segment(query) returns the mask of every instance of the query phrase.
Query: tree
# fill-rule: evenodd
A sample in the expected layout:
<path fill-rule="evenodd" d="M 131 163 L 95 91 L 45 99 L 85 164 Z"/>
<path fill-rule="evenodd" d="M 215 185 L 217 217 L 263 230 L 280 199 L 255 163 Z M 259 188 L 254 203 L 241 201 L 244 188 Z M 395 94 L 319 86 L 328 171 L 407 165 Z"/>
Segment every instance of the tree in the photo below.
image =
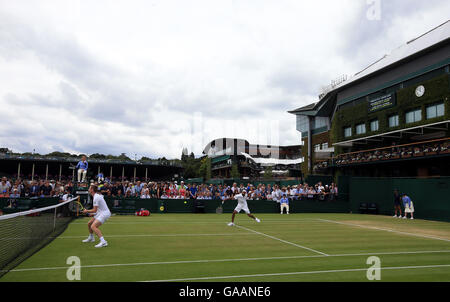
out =
<path fill-rule="evenodd" d="M 2 148 L 4 147 L 0 148 L 0 153 L 8 154 L 6 153 L 12 153 L 12 151 L 7 148 Z"/>
<path fill-rule="evenodd" d="M 201 177 L 202 177 L 206 180 L 209 180 L 211 177 L 211 160 L 209 157 L 205 156 L 205 157 L 201 159 L 198 176 Z"/>
<path fill-rule="evenodd" d="M 273 177 L 272 167 L 268 166 L 269 167 L 266 167 L 264 171 L 265 173 L 264 172 L 264 177 L 265 179 L 269 179 Z"/>
<path fill-rule="evenodd" d="M 240 178 L 240 175 L 237 164 L 235 162 L 233 165 L 232 163 L 231 173 L 231 177 L 234 178 Z"/>
<path fill-rule="evenodd" d="M 117 159 L 126 160 L 132 160 L 125 154 L 127 153 L 120 153 L 122 154 L 118 156 Z"/>
<path fill-rule="evenodd" d="M 91 155 L 90 154 L 89 158 L 96 159 L 106 159 L 107 157 L 106 155 L 97 153 L 95 153 Z"/>
<path fill-rule="evenodd" d="M 51 157 L 71 157 L 71 154 L 66 152 L 63 152 L 56 151 L 52 152 L 44 156 Z"/>
<path fill-rule="evenodd" d="M 181 160 L 184 161 L 186 161 L 188 157 L 188 150 L 185 146 L 182 150 Z"/>

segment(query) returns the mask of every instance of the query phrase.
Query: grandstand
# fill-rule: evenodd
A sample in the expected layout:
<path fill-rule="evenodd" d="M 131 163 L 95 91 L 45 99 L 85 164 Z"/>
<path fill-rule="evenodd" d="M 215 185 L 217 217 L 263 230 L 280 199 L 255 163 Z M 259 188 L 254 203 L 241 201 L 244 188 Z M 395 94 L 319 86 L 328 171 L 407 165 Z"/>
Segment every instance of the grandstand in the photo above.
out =
<path fill-rule="evenodd" d="M 60 181 L 65 180 L 76 180 L 76 172 L 74 167 L 82 157 L 64 157 L 33 155 L 24 155 L 18 154 L 0 153 L 0 176 L 8 176 L 11 178 L 18 178 L 30 180 L 56 180 Z M 104 176 L 113 181 L 131 180 L 136 181 L 136 180 L 147 181 L 151 179 L 155 180 L 170 179 L 181 176 L 183 169 L 180 163 L 167 160 L 126 160 L 89 158 L 88 179 L 94 179 L 99 172 L 103 172 Z"/>

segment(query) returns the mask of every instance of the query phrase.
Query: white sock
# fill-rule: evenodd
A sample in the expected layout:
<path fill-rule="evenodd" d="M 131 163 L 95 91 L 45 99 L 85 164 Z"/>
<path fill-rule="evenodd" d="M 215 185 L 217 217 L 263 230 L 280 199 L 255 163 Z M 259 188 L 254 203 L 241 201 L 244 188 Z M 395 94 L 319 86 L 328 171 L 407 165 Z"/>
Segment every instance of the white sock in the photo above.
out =
<path fill-rule="evenodd" d="M 88 238 L 90 239 L 94 237 L 93 234 L 89 234 Z"/>
<path fill-rule="evenodd" d="M 103 242 L 105 242 L 105 240 L 103 236 L 101 238 L 100 236 L 100 241 Z"/>

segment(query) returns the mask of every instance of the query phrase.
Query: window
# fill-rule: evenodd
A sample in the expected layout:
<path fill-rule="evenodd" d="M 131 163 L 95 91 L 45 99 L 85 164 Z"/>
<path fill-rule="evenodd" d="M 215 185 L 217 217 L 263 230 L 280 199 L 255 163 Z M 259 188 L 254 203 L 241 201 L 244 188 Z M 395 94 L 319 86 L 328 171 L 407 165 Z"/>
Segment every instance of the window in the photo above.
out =
<path fill-rule="evenodd" d="M 379 124 L 378 120 L 372 120 L 370 123 L 370 130 L 373 131 L 378 131 L 379 129 Z"/>
<path fill-rule="evenodd" d="M 313 129 L 316 129 L 321 128 L 327 126 L 328 126 L 328 117 L 315 117 L 314 120 L 313 125 Z"/>
<path fill-rule="evenodd" d="M 426 115 L 427 119 L 429 119 L 442 116 L 444 115 L 444 103 L 438 103 L 440 104 L 435 104 L 427 107 L 426 110 Z"/>
<path fill-rule="evenodd" d="M 296 122 L 297 130 L 301 132 L 305 132 L 309 131 L 309 120 L 307 116 L 301 115 L 296 115 Z"/>
<path fill-rule="evenodd" d="M 366 133 L 366 127 L 364 123 L 362 124 L 360 124 L 356 125 L 356 134 L 359 135 L 357 134 L 362 134 Z"/>
<path fill-rule="evenodd" d="M 352 129 L 351 127 L 348 127 L 344 128 L 344 136 L 347 137 L 351 137 L 352 135 Z"/>
<path fill-rule="evenodd" d="M 328 142 L 324 143 L 322 143 L 322 149 L 327 149 L 328 147 Z"/>
<path fill-rule="evenodd" d="M 319 151 L 320 149 L 320 144 L 316 144 L 315 146 L 314 144 L 314 151 Z"/>
<path fill-rule="evenodd" d="M 395 127 L 399 126 L 399 117 L 398 115 L 394 115 L 389 117 L 389 127 Z"/>
<path fill-rule="evenodd" d="M 405 119 L 406 123 L 412 123 L 420 121 L 422 118 L 421 113 L 421 109 L 417 109 L 412 111 L 406 112 Z"/>

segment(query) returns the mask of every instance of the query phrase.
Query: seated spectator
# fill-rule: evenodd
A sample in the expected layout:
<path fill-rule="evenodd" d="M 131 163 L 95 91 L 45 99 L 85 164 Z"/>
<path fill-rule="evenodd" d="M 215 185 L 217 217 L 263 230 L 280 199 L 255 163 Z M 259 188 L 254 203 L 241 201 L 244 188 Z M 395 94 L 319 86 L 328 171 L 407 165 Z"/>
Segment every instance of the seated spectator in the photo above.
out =
<path fill-rule="evenodd" d="M 307 197 L 308 199 L 312 199 L 315 198 L 316 192 L 313 187 L 309 187 L 307 193 Z"/>
<path fill-rule="evenodd" d="M 0 184 L 0 197 L 8 197 L 9 195 L 10 190 L 10 186 L 8 185 L 6 177 L 2 177 Z"/>
<path fill-rule="evenodd" d="M 40 195 L 40 187 L 36 181 L 33 181 L 29 191 L 29 196 L 32 197 L 36 197 Z"/>
<path fill-rule="evenodd" d="M 20 195 L 17 187 L 14 187 L 11 194 L 10 193 L 9 198 L 20 198 Z"/>
<path fill-rule="evenodd" d="M 291 188 L 290 195 L 287 197 L 292 200 L 297 200 L 298 198 L 298 187 L 295 185 Z"/>
<path fill-rule="evenodd" d="M 40 188 L 40 196 L 43 197 L 50 197 L 52 196 L 52 192 L 53 190 L 49 182 L 47 181 L 45 181 L 43 185 Z"/>
<path fill-rule="evenodd" d="M 143 189 L 143 191 L 140 197 L 142 199 L 147 199 L 151 198 L 150 194 L 149 193 L 149 189 Z"/>
<path fill-rule="evenodd" d="M 330 199 L 333 200 L 337 199 L 338 194 L 338 190 L 337 186 L 333 183 L 332 182 L 330 189 Z"/>

